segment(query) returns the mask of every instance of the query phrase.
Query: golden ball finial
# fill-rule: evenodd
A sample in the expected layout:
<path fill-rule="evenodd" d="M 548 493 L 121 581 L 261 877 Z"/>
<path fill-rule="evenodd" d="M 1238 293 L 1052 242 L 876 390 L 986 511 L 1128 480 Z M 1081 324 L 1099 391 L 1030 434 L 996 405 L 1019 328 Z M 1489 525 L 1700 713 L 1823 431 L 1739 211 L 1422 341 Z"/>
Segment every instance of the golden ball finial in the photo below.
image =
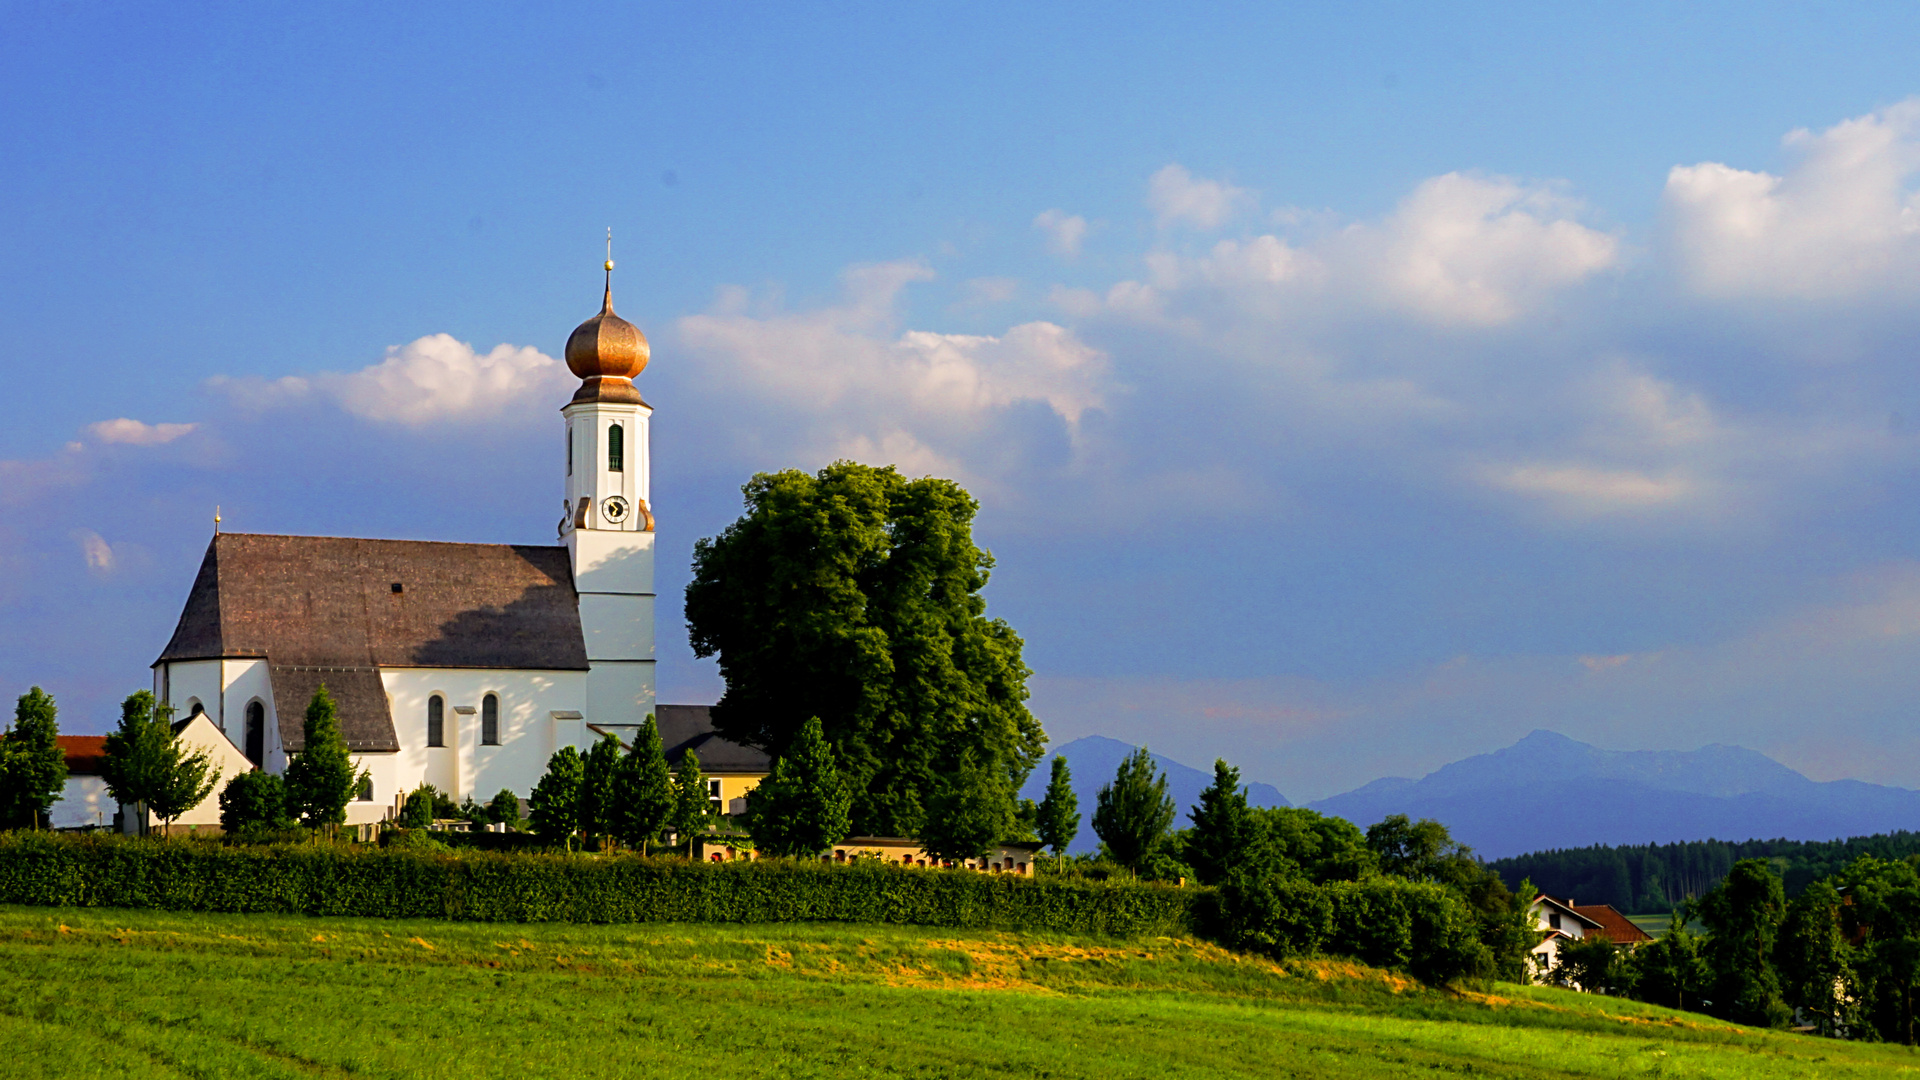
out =
<path fill-rule="evenodd" d="M 610 259 L 605 262 L 604 267 L 605 270 L 610 271 L 614 269 L 615 265 L 613 261 Z"/>

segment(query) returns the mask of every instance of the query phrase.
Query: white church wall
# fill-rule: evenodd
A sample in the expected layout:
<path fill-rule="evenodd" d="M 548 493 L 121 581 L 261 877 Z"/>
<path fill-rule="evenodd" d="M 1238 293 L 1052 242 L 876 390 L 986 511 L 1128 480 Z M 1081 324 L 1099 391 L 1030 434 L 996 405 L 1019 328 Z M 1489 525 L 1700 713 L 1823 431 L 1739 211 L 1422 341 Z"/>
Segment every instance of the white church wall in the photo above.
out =
<path fill-rule="evenodd" d="M 383 669 L 381 675 L 390 699 L 400 752 L 384 756 L 385 783 L 376 775 L 376 802 L 390 805 L 394 793 L 409 791 L 424 782 L 431 783 L 457 801 L 469 796 L 483 802 L 504 787 L 525 798 L 542 775 L 555 748 L 553 711 L 584 712 L 585 672 L 448 669 Z M 444 748 L 427 747 L 427 701 L 437 693 L 445 700 Z M 499 696 L 499 745 L 481 743 L 482 701 L 488 692 Z M 462 706 L 474 709 L 472 713 L 457 712 Z"/>
<path fill-rule="evenodd" d="M 585 722 L 618 725 L 639 724 L 653 709 L 655 701 L 655 666 L 652 660 L 622 662 L 594 660 L 586 679 Z"/>
<path fill-rule="evenodd" d="M 246 709 L 250 702 L 258 699 L 267 710 L 267 744 L 278 744 L 273 705 L 273 696 L 268 663 L 263 659 L 230 659 L 222 662 L 222 677 L 224 682 L 223 709 L 215 715 L 219 725 L 228 738 L 244 752 Z M 305 703 L 298 703 L 303 710 Z"/>
<path fill-rule="evenodd" d="M 155 695 L 158 700 L 173 706 L 175 718 L 184 718 L 191 714 L 194 705 L 198 704 L 217 720 L 220 703 L 223 660 L 211 660 L 168 663 L 155 670 Z"/>
<path fill-rule="evenodd" d="M 607 593 L 651 596 L 653 592 L 655 533 L 604 529 L 568 530 L 567 541 L 572 555 L 576 590 L 582 593 Z"/>
<path fill-rule="evenodd" d="M 654 597 L 649 596 L 590 593 L 579 595 L 579 610 L 589 662 L 604 660 L 646 660 L 654 657 L 653 616 Z"/>

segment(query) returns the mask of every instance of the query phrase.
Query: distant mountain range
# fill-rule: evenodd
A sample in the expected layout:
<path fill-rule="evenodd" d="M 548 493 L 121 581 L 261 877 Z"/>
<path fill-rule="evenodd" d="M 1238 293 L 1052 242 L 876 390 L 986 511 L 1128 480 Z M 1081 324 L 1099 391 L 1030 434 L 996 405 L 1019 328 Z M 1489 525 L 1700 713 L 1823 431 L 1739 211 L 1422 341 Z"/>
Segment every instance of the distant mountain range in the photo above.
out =
<path fill-rule="evenodd" d="M 1604 844 L 1662 843 L 1713 838 L 1732 841 L 1762 838 L 1821 840 L 1920 828 L 1920 792 L 1850 780 L 1817 782 L 1757 752 L 1736 746 L 1713 745 L 1692 751 L 1607 751 L 1540 729 L 1508 748 L 1452 763 L 1418 780 L 1389 777 L 1308 806 L 1364 825 L 1396 812 L 1445 822 L 1455 837 L 1489 859 L 1541 850 Z"/>
<path fill-rule="evenodd" d="M 1718 744 L 1691 751 L 1607 751 L 1540 729 L 1508 748 L 1454 762 L 1419 779 L 1387 778 L 1308 805 L 1310 809 L 1348 819 L 1363 827 L 1394 813 L 1444 822 L 1455 837 L 1489 860 L 1554 848 L 1704 840 L 1791 839 L 1822 840 L 1920 828 L 1920 792 L 1850 780 L 1817 782 L 1755 751 Z M 1089 851 L 1098 847 L 1090 823 L 1099 787 L 1111 781 L 1121 761 L 1135 748 L 1113 739 L 1090 735 L 1054 750 L 1069 761 L 1083 824 L 1071 851 Z M 1178 827 L 1188 825 L 1187 812 L 1211 780 L 1211 773 L 1154 754 L 1179 809 Z M 1291 805 L 1272 785 L 1250 784 L 1251 802 L 1263 806 Z M 1037 800 L 1043 796 L 1051 761 L 1042 761 L 1020 794 Z"/>
<path fill-rule="evenodd" d="M 1099 788 L 1112 782 L 1122 761 L 1137 749 L 1130 744 L 1100 736 L 1087 736 L 1056 748 L 1035 768 L 1019 795 L 1039 801 L 1044 795 L 1051 772 L 1051 759 L 1057 755 L 1067 760 L 1081 818 L 1081 828 L 1069 850 L 1073 853 L 1092 852 L 1099 847 L 1091 823 Z M 1177 808 L 1176 829 L 1191 825 L 1187 815 L 1202 791 L 1212 783 L 1212 767 L 1204 771 L 1155 754 L 1152 759 L 1168 780 L 1168 792 Z M 1250 802 L 1257 806 L 1287 806 L 1292 805 L 1272 785 L 1257 783 L 1248 785 Z"/>

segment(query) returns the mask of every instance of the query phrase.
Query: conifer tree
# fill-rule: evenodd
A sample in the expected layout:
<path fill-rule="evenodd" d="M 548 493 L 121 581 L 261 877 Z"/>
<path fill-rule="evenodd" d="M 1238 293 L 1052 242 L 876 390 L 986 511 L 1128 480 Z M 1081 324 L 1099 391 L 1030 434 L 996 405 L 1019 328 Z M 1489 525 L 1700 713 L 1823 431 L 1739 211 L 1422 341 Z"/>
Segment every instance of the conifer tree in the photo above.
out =
<path fill-rule="evenodd" d="M 1061 857 L 1078 834 L 1080 819 L 1076 796 L 1072 788 L 1069 766 L 1065 758 L 1056 754 L 1052 762 L 1048 786 L 1038 807 L 1037 830 L 1040 840 L 1053 849 L 1055 857 Z"/>
<path fill-rule="evenodd" d="M 68 775 L 65 755 L 58 744 L 57 708 L 52 697 L 36 685 L 18 699 L 14 723 L 0 741 L 0 827 L 40 827 L 49 809 L 62 795 Z"/>
<path fill-rule="evenodd" d="M 629 754 L 620 761 L 616 780 L 618 811 L 616 815 L 619 836 L 624 842 L 645 852 L 649 844 L 657 841 L 668 825 L 674 809 L 675 795 L 671 774 L 653 715 L 648 714 Z"/>
<path fill-rule="evenodd" d="M 346 808 L 366 773 L 356 773 L 337 719 L 335 704 L 323 682 L 316 690 L 306 709 L 303 728 L 303 747 L 287 766 L 284 776 L 287 789 L 289 810 L 309 829 L 332 828 L 346 821 Z"/>
<path fill-rule="evenodd" d="M 584 780 L 584 767 L 578 751 L 573 746 L 564 746 L 551 757 L 547 770 L 532 792 L 529 800 L 531 824 L 535 832 L 548 843 L 561 842 L 570 853 L 572 837 L 579 827 L 580 795 Z"/>
<path fill-rule="evenodd" d="M 1220 884 L 1233 869 L 1249 861 L 1259 837 L 1259 822 L 1251 809 L 1237 769 L 1217 758 L 1212 785 L 1202 791 L 1198 803 L 1188 814 L 1194 825 L 1185 845 L 1186 861 L 1201 882 L 1210 885 Z"/>
<path fill-rule="evenodd" d="M 837 768 L 834 751 L 825 740 L 819 720 L 815 717 L 802 726 L 787 753 L 776 759 L 772 774 L 748 794 L 749 831 L 759 849 L 776 856 L 813 856 L 848 836 L 852 797 Z"/>
<path fill-rule="evenodd" d="M 678 838 L 678 842 L 688 844 L 688 858 L 698 857 L 693 845 L 699 836 L 706 832 L 712 817 L 708 780 L 702 771 L 698 755 L 690 747 L 683 755 L 675 776 L 675 804 L 671 817 L 670 826 Z"/>
<path fill-rule="evenodd" d="M 1112 783 L 1101 786 L 1092 825 L 1112 857 L 1124 866 L 1137 873 L 1148 857 L 1163 845 L 1176 813 L 1173 801 L 1167 794 L 1167 783 L 1145 748 L 1139 748 L 1122 762 Z"/>
<path fill-rule="evenodd" d="M 579 825 L 584 840 L 588 842 L 601 841 L 618 832 L 619 798 L 617 775 L 622 757 L 619 740 L 613 734 L 605 734 L 582 756 L 582 783 L 580 791 Z"/>

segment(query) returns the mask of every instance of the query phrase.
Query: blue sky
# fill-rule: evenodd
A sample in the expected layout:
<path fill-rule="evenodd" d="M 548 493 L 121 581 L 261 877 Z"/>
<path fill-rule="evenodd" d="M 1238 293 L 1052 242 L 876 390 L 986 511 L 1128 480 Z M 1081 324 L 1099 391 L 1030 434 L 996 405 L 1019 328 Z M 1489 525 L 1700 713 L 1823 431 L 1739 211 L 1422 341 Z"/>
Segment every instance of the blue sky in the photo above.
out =
<path fill-rule="evenodd" d="M 717 681 L 687 650 L 676 607 L 692 542 L 725 526 L 752 471 L 851 457 L 959 478 L 984 501 L 978 534 L 1000 559 L 989 602 L 1026 636 L 1037 711 L 1057 739 L 1105 733 L 1199 765 L 1221 754 L 1301 800 L 1502 746 L 1541 726 L 1620 750 L 1741 742 L 1811 774 L 1918 786 L 1920 342 L 1920 82 L 1912 71 L 1920 8 L 1735 5 L 1179 6 L 413 6 L 7 5 L 0 34 L 0 387 L 0 694 L 43 683 L 61 699 L 68 731 L 103 730 L 169 634 L 220 503 L 233 530 L 544 543 L 558 514 L 564 335 L 597 306 L 601 232 L 615 228 L 617 306 L 652 338 L 665 699 L 712 700 Z"/>

